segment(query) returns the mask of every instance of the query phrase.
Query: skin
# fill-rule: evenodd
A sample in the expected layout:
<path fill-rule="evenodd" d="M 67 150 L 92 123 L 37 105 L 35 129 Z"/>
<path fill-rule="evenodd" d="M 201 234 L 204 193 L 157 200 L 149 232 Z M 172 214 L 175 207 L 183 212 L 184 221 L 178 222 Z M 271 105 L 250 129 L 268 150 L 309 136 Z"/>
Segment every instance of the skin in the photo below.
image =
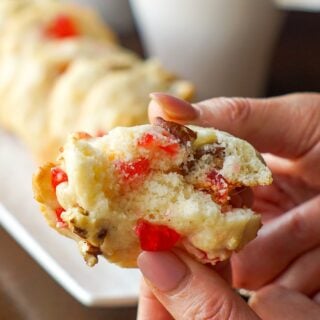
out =
<path fill-rule="evenodd" d="M 249 244 L 239 253 L 233 256 L 231 261 L 233 281 L 232 286 L 255 290 L 249 302 L 249 306 L 241 300 L 226 281 L 226 270 L 223 265 L 212 268 L 197 263 L 180 251 L 152 253 L 144 252 L 139 256 L 138 264 L 144 276 L 141 292 L 138 319 L 164 319 L 276 319 L 320 319 L 320 313 L 320 187 L 320 95 L 311 93 L 303 94 L 294 94 L 266 99 L 220 98 L 204 101 L 193 105 L 163 94 L 152 94 L 149 112 L 151 123 L 157 116 L 184 124 L 191 124 L 216 127 L 248 141 L 264 154 L 264 158 L 273 172 L 274 182 L 271 186 L 254 189 L 253 209 L 262 213 L 264 224 L 257 238 Z"/>

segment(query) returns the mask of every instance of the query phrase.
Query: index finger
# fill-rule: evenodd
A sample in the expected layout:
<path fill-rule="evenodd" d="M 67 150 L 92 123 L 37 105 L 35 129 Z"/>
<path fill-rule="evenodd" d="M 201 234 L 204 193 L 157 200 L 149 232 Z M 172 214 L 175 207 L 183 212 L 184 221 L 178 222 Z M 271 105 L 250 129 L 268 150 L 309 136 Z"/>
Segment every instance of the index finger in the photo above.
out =
<path fill-rule="evenodd" d="M 165 119 L 185 124 L 190 123 L 202 126 L 215 127 L 221 130 L 226 131 L 250 142 L 261 152 L 268 152 L 273 153 L 279 156 L 290 158 L 296 158 L 300 157 L 309 151 L 320 139 L 320 95 L 318 94 L 294 94 L 278 97 L 266 99 L 224 98 L 217 98 L 197 103 L 192 105 L 176 98 L 160 93 L 151 94 L 152 101 L 149 106 L 149 115 L 151 123 L 155 117 L 161 116 Z"/>

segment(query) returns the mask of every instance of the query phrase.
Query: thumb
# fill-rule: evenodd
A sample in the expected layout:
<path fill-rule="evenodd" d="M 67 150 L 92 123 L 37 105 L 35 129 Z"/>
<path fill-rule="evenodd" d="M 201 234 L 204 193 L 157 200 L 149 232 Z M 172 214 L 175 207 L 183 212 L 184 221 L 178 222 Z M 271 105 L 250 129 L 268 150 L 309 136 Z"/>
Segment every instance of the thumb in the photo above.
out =
<path fill-rule="evenodd" d="M 192 105 L 186 102 L 168 95 L 160 93 L 154 93 L 150 95 L 152 99 L 149 108 L 149 115 L 151 122 L 156 117 L 160 116 L 167 120 L 183 123 L 190 123 L 202 126 L 211 127 L 226 131 L 250 142 L 261 152 L 266 152 L 273 153 L 279 156 L 290 158 L 298 158 L 310 150 L 316 145 L 320 138 L 320 95 L 318 94 L 294 94 L 278 97 L 266 99 L 226 98 L 216 98 L 208 100 Z"/>
<path fill-rule="evenodd" d="M 138 259 L 138 265 L 153 293 L 161 303 L 172 315 L 176 320 L 207 319 L 226 319 L 230 320 L 249 319 L 259 319 L 254 313 L 246 304 L 218 274 L 211 269 L 193 260 L 179 251 L 174 253 L 170 252 L 143 252 Z"/>
<path fill-rule="evenodd" d="M 253 310 L 264 320 L 280 320 L 284 319 L 289 320 L 306 320 L 304 319 L 313 320 L 320 319 L 320 306 L 302 294 L 276 285 L 270 285 L 256 292 L 249 301 L 249 303 Z"/>

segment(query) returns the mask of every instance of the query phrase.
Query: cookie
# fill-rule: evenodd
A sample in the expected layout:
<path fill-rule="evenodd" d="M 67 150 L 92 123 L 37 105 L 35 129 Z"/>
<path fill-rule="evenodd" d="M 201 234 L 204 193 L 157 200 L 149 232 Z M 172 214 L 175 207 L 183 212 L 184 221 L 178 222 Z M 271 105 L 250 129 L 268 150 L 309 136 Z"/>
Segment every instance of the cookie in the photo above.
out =
<path fill-rule="evenodd" d="M 0 15 L 2 23 L 0 47 L 0 53 L 13 54 L 38 50 L 38 48 L 54 42 L 76 38 L 88 38 L 95 39 L 100 42 L 114 43 L 118 42 L 114 34 L 92 10 L 75 5 L 52 0 L 35 1 L 21 0 L 1 0 L 4 1 L 0 6 Z"/>
<path fill-rule="evenodd" d="M 214 129 L 179 125 L 159 118 L 156 124 L 131 127 L 118 127 L 101 137 L 95 137 L 85 133 L 77 133 L 70 135 L 57 161 L 42 166 L 34 176 L 33 183 L 35 198 L 41 205 L 42 210 L 49 224 L 59 232 L 77 241 L 81 252 L 89 266 L 93 266 L 97 261 L 97 256 L 102 255 L 110 261 L 125 267 L 135 267 L 138 254 L 143 250 L 154 251 L 169 250 L 175 247 L 183 248 L 201 262 L 214 264 L 230 257 L 231 253 L 238 250 L 255 237 L 261 225 L 260 216 L 247 207 L 232 207 L 231 194 L 239 192 L 245 187 L 270 184 L 272 180 L 271 172 L 265 165 L 261 157 L 250 144 L 223 132 Z"/>
<path fill-rule="evenodd" d="M 116 39 L 112 31 L 90 10 L 76 6 L 51 0 L 38 1 L 34 0 L 2 0 L 0 6 L 0 65 L 1 69 L 0 78 L 0 123 L 7 129 L 16 133 L 29 132 L 34 126 L 41 127 L 41 123 L 29 122 L 29 116 L 41 119 L 44 124 L 48 120 L 41 117 L 42 109 L 46 109 L 48 95 L 53 84 L 73 60 L 80 56 L 98 56 L 104 46 L 111 45 L 115 46 Z M 40 132 L 33 140 L 38 141 L 42 133 L 47 132 Z M 30 125 L 25 129 L 25 123 Z M 25 140 L 31 140 L 27 136 Z"/>
<path fill-rule="evenodd" d="M 59 81 L 50 96 L 49 103 L 50 118 L 49 122 L 50 132 L 49 136 L 54 139 L 51 145 L 51 149 L 57 156 L 59 147 L 63 144 L 68 133 L 75 131 L 85 131 L 93 135 L 108 131 L 116 126 L 128 126 L 148 123 L 147 109 L 150 92 L 159 91 L 168 92 L 185 99 L 191 98 L 193 91 L 193 87 L 189 82 L 176 79 L 172 74 L 167 71 L 155 60 L 145 62 L 129 56 L 123 52 L 116 52 L 94 61 L 78 60 Z"/>
<path fill-rule="evenodd" d="M 171 93 L 185 99 L 190 99 L 194 90 L 190 82 L 178 80 L 155 61 L 144 62 L 134 53 L 118 45 L 116 38 L 110 29 L 102 23 L 101 19 L 90 10 L 74 5 L 52 0 L 4 0 L 0 4 L 0 47 L 0 120 L 1 126 L 17 135 L 31 151 L 35 159 L 40 162 L 56 157 L 59 149 L 64 142 L 67 134 L 77 130 L 88 131 L 94 134 L 121 125 L 135 125 L 147 122 L 147 114 L 148 96 L 151 91 L 162 91 Z"/>
<path fill-rule="evenodd" d="M 3 103 L 0 107 L 0 120 L 3 126 L 16 134 L 30 148 L 37 158 L 46 158 L 52 155 L 46 153 L 46 145 L 51 145 L 53 137 L 50 136 L 49 126 L 52 121 L 56 121 L 60 124 L 64 124 L 62 113 L 59 120 L 55 118 L 51 120 L 52 116 L 50 109 L 50 103 L 54 98 L 58 87 L 65 83 L 64 79 L 68 78 L 73 69 L 73 65 L 80 61 L 87 60 L 94 61 L 94 56 L 96 60 L 103 59 L 110 65 L 119 65 L 120 62 L 135 60 L 134 55 L 129 53 L 121 53 L 121 50 L 116 47 L 105 44 L 101 44 L 88 39 L 79 39 L 70 41 L 64 41 L 57 43 L 51 47 L 44 47 L 36 52 L 32 52 L 26 53 L 18 59 L 10 56 L 5 64 L 0 75 L 0 98 Z M 64 91 L 63 102 L 64 107 L 69 113 L 73 114 L 73 119 L 69 123 L 73 123 L 79 111 L 81 102 L 78 89 L 79 85 L 73 83 L 73 87 L 70 93 L 78 98 L 77 103 L 78 108 L 74 108 L 70 101 L 68 101 L 69 91 Z M 67 125 L 60 134 L 72 131 L 72 126 L 69 130 Z M 82 78 L 80 83 L 88 82 L 89 78 Z M 58 148 L 57 146 L 54 155 L 56 156 Z M 106 67 L 103 71 L 106 73 L 108 70 Z M 85 90 L 89 91 L 89 84 Z M 111 55 L 116 56 L 116 58 L 111 57 Z M 58 110 L 60 106 L 55 106 Z"/>

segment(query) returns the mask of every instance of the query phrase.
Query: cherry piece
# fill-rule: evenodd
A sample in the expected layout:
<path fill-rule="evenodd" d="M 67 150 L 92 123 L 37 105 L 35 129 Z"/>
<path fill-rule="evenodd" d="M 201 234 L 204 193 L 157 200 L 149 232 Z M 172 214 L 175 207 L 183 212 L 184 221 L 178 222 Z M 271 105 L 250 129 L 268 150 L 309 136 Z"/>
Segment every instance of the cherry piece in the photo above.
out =
<path fill-rule="evenodd" d="M 149 133 L 145 133 L 138 141 L 138 143 L 137 141 L 138 146 L 146 148 L 151 147 L 154 143 L 155 139 L 153 135 Z"/>
<path fill-rule="evenodd" d="M 147 175 L 150 171 L 150 163 L 148 159 L 144 158 L 140 158 L 136 160 L 129 162 L 125 162 L 119 161 L 116 165 L 117 170 L 119 171 L 125 180 L 131 180 L 138 177 Z"/>
<path fill-rule="evenodd" d="M 45 34 L 49 37 L 55 39 L 62 39 L 66 38 L 75 37 L 79 35 L 79 33 L 76 27 L 74 21 L 68 16 L 63 14 L 59 14 L 61 15 L 56 16 L 53 21 L 49 24 L 45 30 Z"/>
<path fill-rule="evenodd" d="M 164 225 L 159 225 L 153 224 L 145 220 L 139 220 L 135 228 L 135 232 L 139 239 L 141 249 L 147 251 L 166 251 L 172 249 L 179 240 L 180 240 L 181 236 L 174 230 Z"/>
<path fill-rule="evenodd" d="M 57 222 L 56 226 L 59 228 L 64 228 L 68 226 L 66 222 L 63 220 L 61 216 L 64 211 L 65 213 L 65 210 L 61 207 L 60 207 L 56 209 L 55 212 L 57 220 Z"/>
<path fill-rule="evenodd" d="M 227 202 L 228 200 L 229 185 L 228 183 L 222 175 L 215 170 L 214 170 L 207 174 L 207 177 L 210 182 L 210 186 L 212 190 L 214 193 L 214 197 L 217 202 L 221 204 Z"/>
<path fill-rule="evenodd" d="M 149 133 L 145 133 L 138 141 L 137 144 L 140 148 L 141 147 L 148 149 L 153 149 L 151 148 L 163 150 L 165 152 L 173 156 L 174 155 L 179 152 L 179 144 L 175 142 L 174 143 L 170 142 L 169 143 L 164 145 L 163 143 L 156 139 L 153 135 Z"/>
<path fill-rule="evenodd" d="M 60 207 L 55 210 L 55 211 L 58 223 L 59 222 L 64 222 L 61 217 L 61 214 L 66 211 L 61 207 Z"/>
<path fill-rule="evenodd" d="M 56 191 L 56 187 L 60 184 L 68 181 L 68 177 L 66 173 L 60 168 L 56 167 L 55 167 L 51 169 L 51 180 L 52 186 Z"/>
<path fill-rule="evenodd" d="M 173 144 L 169 144 L 165 146 L 159 146 L 160 149 L 171 155 L 174 155 L 178 153 L 179 149 L 179 144 L 177 143 L 171 143 Z"/>

